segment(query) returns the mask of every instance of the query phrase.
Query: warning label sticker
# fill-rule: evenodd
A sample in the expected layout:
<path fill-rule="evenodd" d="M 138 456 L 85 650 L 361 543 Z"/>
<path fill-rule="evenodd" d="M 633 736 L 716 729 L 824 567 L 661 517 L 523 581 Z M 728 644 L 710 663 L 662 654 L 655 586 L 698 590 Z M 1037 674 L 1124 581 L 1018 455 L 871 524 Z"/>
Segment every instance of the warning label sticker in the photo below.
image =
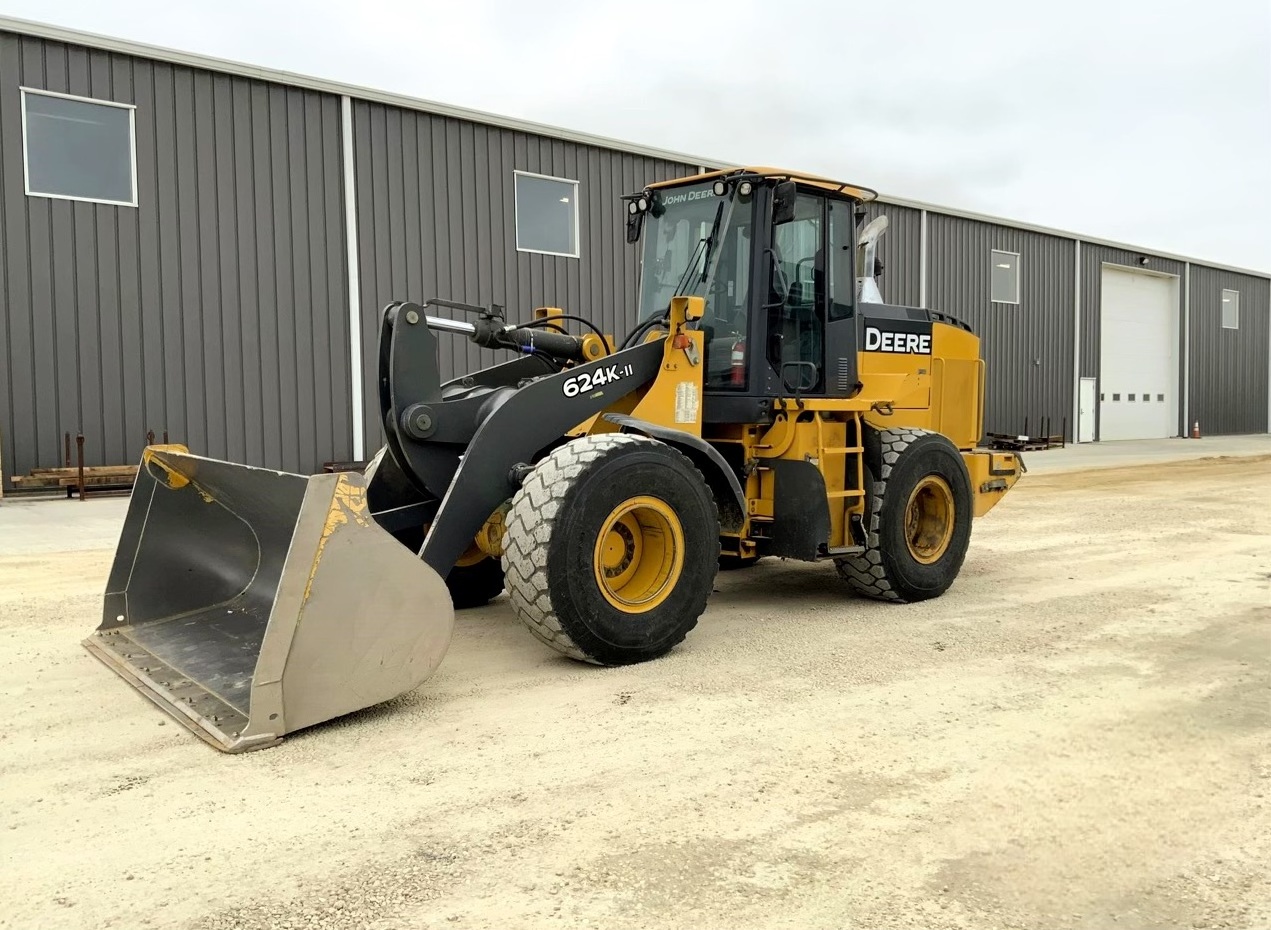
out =
<path fill-rule="evenodd" d="M 675 411 L 675 423 L 696 423 L 699 417 L 700 395 L 696 384 L 691 381 L 680 381 L 676 388 Z"/>

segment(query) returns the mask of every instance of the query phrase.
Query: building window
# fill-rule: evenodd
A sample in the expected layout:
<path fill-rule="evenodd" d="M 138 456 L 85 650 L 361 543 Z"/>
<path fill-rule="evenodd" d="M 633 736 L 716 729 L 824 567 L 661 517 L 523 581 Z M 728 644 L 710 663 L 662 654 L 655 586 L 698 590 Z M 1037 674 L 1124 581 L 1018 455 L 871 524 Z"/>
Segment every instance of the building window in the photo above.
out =
<path fill-rule="evenodd" d="M 1228 329 L 1239 329 L 1239 291 L 1224 289 L 1222 293 L 1222 327 Z"/>
<path fill-rule="evenodd" d="M 1019 273 L 1020 257 L 1018 253 L 994 250 L 991 253 L 991 301 L 997 303 L 1019 304 L 1020 300 L 1020 284 Z"/>
<path fill-rule="evenodd" d="M 518 251 L 542 253 L 575 258 L 579 257 L 578 239 L 579 235 L 578 186 L 577 181 L 517 171 L 515 175 L 516 239 Z"/>
<path fill-rule="evenodd" d="M 21 88 L 26 194 L 35 196 L 88 201 L 136 207 L 135 130 L 135 108 L 131 105 Z"/>

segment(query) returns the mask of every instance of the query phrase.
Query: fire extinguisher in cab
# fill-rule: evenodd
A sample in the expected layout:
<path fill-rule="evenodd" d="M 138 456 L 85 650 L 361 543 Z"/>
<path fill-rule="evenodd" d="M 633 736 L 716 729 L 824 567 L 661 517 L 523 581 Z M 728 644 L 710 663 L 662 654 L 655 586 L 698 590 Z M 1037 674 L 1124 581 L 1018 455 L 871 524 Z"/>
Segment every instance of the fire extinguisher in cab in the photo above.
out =
<path fill-rule="evenodd" d="M 745 338 L 739 338 L 733 345 L 731 351 L 731 384 L 735 386 L 745 385 Z"/>

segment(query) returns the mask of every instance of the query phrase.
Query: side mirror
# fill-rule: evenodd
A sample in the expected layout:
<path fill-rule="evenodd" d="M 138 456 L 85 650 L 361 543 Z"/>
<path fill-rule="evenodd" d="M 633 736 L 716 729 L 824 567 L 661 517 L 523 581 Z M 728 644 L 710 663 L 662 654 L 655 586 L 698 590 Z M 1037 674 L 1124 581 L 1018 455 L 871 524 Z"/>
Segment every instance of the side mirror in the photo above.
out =
<path fill-rule="evenodd" d="M 628 216 L 626 227 L 626 240 L 628 244 L 638 242 L 640 238 L 644 217 L 644 213 L 637 213 Z"/>
<path fill-rule="evenodd" d="M 773 214 L 773 226 L 791 222 L 795 216 L 795 205 L 797 186 L 794 181 L 785 181 L 777 184 L 774 189 Z"/>

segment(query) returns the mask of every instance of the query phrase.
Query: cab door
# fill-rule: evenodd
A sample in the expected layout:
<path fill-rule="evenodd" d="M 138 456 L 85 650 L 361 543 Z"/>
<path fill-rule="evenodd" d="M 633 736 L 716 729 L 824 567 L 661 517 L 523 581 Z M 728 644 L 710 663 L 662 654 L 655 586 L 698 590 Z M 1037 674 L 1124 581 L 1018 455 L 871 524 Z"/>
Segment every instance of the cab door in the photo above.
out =
<path fill-rule="evenodd" d="M 826 304 L 825 267 L 826 198 L 818 193 L 798 192 L 795 199 L 792 219 L 772 227 L 768 270 L 768 298 L 764 306 L 766 325 L 766 355 L 770 370 L 769 392 L 785 395 L 819 395 L 825 392 L 825 340 Z"/>
<path fill-rule="evenodd" d="M 857 205 L 851 201 L 828 199 L 827 204 L 828 258 L 827 263 L 828 284 L 826 298 L 827 335 L 826 340 L 826 395 L 834 397 L 852 397 L 859 389 L 859 360 L 858 356 L 860 323 L 857 307 L 856 255 Z"/>

